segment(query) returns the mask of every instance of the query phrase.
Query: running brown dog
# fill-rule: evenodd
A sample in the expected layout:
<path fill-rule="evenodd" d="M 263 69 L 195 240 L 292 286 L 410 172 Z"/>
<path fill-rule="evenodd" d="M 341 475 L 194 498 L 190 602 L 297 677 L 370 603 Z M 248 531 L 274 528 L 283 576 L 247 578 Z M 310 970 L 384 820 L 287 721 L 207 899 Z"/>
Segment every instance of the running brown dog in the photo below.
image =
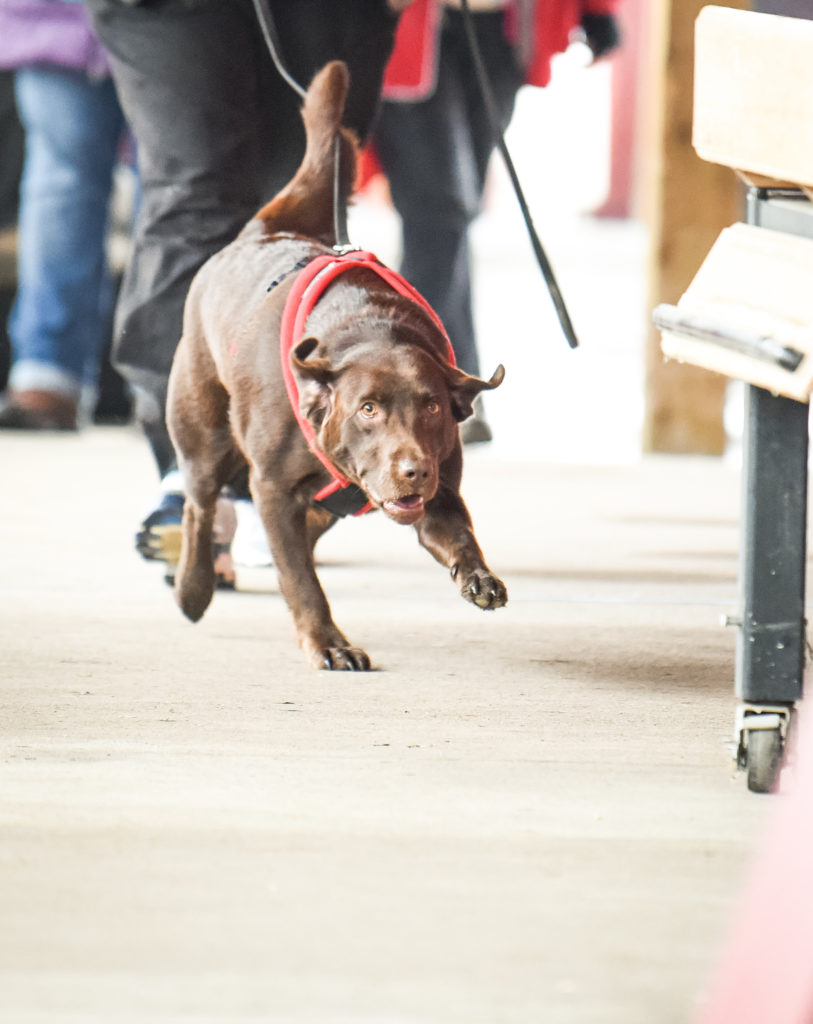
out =
<path fill-rule="evenodd" d="M 313 548 L 319 536 L 336 520 L 332 510 L 315 500 L 332 478 L 346 485 L 397 523 L 414 525 L 421 543 L 451 574 L 463 598 L 486 610 L 506 604 L 506 587 L 486 566 L 459 490 L 463 461 L 457 423 L 470 416 L 475 395 L 502 382 L 502 365 L 487 382 L 463 373 L 449 361 L 449 342 L 434 314 L 420 300 L 394 287 L 385 273 L 355 258 L 321 292 L 286 358 L 279 355 L 284 306 L 306 263 L 333 253 L 334 138 L 341 132 L 339 200 L 346 209 L 355 175 L 356 144 L 340 125 L 349 81 L 345 64 L 333 61 L 314 78 L 303 105 L 307 142 L 304 160 L 293 180 L 245 226 L 240 235 L 201 268 L 189 289 L 181 338 L 170 377 L 168 422 L 186 484 L 181 557 L 174 592 L 183 613 L 196 622 L 210 604 L 214 587 L 212 536 L 216 500 L 221 489 L 248 463 L 251 494 L 264 523 L 282 592 L 294 618 L 298 641 L 315 668 L 369 670 L 368 654 L 351 645 L 335 624 L 314 568 Z M 293 400 L 286 389 L 285 374 L 292 378 Z"/>

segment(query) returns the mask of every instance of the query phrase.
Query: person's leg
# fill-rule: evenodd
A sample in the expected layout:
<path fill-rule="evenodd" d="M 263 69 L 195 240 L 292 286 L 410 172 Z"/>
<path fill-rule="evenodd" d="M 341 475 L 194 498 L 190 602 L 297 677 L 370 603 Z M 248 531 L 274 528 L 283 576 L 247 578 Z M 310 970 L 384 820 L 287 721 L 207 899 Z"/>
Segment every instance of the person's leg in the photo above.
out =
<path fill-rule="evenodd" d="M 179 0 L 165 0 L 142 7 L 121 4 L 115 0 L 89 0 L 95 27 L 112 56 L 113 71 L 123 106 L 138 143 L 142 196 L 132 259 L 124 279 L 117 312 L 115 360 L 135 390 L 138 416 L 148 434 L 162 476 L 174 467 L 174 457 L 164 421 L 167 379 L 181 329 L 183 305 L 190 281 L 205 260 L 233 238 L 245 222 L 296 169 L 303 153 L 304 139 L 298 113 L 299 99 L 273 68 L 250 0 L 192 4 Z M 359 54 L 374 55 L 379 83 L 389 50 L 381 48 L 382 28 L 335 15 L 335 4 L 312 0 L 273 0 L 272 6 L 289 71 L 306 85 L 313 73 L 332 56 L 345 56 L 355 69 L 351 115 L 361 129 L 372 113 Z M 358 0 L 381 18 L 385 0 Z M 396 20 L 387 13 L 386 24 L 391 39 Z M 337 52 L 336 38 L 345 38 L 344 52 Z"/>
<path fill-rule="evenodd" d="M 131 259 L 123 279 L 116 312 L 114 361 L 134 390 L 137 416 L 147 434 L 162 478 L 174 467 L 175 459 L 165 424 L 166 387 L 174 352 L 180 338 L 185 297 L 192 277 L 206 259 L 232 239 L 260 204 L 260 168 L 255 136 L 259 119 L 256 39 L 246 3 L 188 5 L 180 0 L 169 0 L 144 6 L 125 5 L 112 0 L 90 0 L 95 27 L 111 55 L 113 72 L 122 105 L 137 142 L 141 195 Z"/>
<path fill-rule="evenodd" d="M 124 5 L 115 0 L 87 0 L 97 32 L 110 53 L 113 74 L 125 114 L 136 141 L 140 195 L 131 256 L 122 281 L 115 315 L 113 361 L 133 391 L 136 416 L 152 449 L 161 482 L 136 534 L 136 548 L 145 558 L 167 563 L 166 579 L 171 580 L 179 555 L 183 486 L 165 419 L 168 377 L 182 329 L 184 303 L 191 279 L 206 259 L 232 240 L 261 203 L 265 166 L 258 140 L 263 136 L 262 76 L 259 69 L 265 60 L 249 0 L 192 4 L 182 0 L 159 0 L 148 5 Z M 221 583 L 233 584 L 233 572 L 229 568 Z M 231 538 L 225 534 L 217 539 L 227 547 Z"/>
<path fill-rule="evenodd" d="M 393 46 L 398 17 L 390 11 L 386 0 L 342 0 L 342 14 L 337 16 L 336 0 L 271 0 L 277 24 L 284 59 L 292 76 L 305 88 L 316 73 L 329 61 L 339 59 L 347 63 L 350 74 L 350 86 L 343 121 L 363 141 L 369 132 L 379 106 L 382 80 Z M 301 137 L 304 146 L 304 133 Z"/>
<path fill-rule="evenodd" d="M 132 260 L 124 279 L 117 314 L 115 359 L 135 391 L 137 414 L 152 446 L 168 499 L 146 517 L 136 543 L 145 556 L 162 558 L 163 542 L 152 545 L 153 534 L 178 517 L 177 494 L 181 487 L 165 422 L 166 383 L 181 330 L 184 300 L 192 277 L 209 256 L 231 241 L 246 221 L 295 172 L 304 151 L 304 135 L 298 111 L 300 100 L 275 70 L 258 25 L 251 0 L 189 4 L 183 0 L 160 0 L 147 6 L 125 6 L 113 0 L 89 0 L 96 29 L 112 55 L 114 78 L 138 145 L 142 198 Z M 324 0 L 271 0 L 287 68 L 305 85 L 326 59 L 338 55 L 330 41 L 320 51 L 312 41 L 325 39 L 325 26 L 346 34 L 351 17 L 335 17 L 335 5 Z M 370 41 L 381 78 L 389 50 L 381 47 L 381 31 L 361 22 L 351 32 Z M 387 9 L 384 0 L 358 0 L 380 12 Z M 367 90 L 362 89 L 357 121 L 364 119 Z M 390 48 L 396 19 L 387 14 Z M 356 73 L 356 91 L 365 77 Z M 351 67 L 357 59 L 348 51 Z"/>
<path fill-rule="evenodd" d="M 505 12 L 480 12 L 474 18 L 475 34 L 493 98 L 500 131 L 505 132 L 512 117 L 517 93 L 523 83 L 523 74 L 517 63 L 515 51 L 507 38 L 504 26 Z M 480 201 L 484 190 L 489 162 L 497 142 L 482 98 L 474 64 L 465 33 L 462 13 L 450 10 L 448 18 L 449 48 L 459 72 L 466 103 L 466 121 L 476 169 Z"/>
<path fill-rule="evenodd" d="M 389 181 L 393 202 L 402 220 L 402 250 L 401 272 L 437 311 L 449 333 L 458 363 L 467 373 L 479 373 L 472 321 L 469 276 L 468 227 L 480 207 L 476 166 L 465 119 L 466 106 L 457 67 L 447 59 L 444 36 L 439 62 L 437 89 L 428 100 L 412 103 L 384 102 L 373 133 L 375 147 Z"/>
<path fill-rule="evenodd" d="M 461 83 L 467 106 L 465 115 L 477 182 L 478 212 L 481 208 L 489 164 L 497 142 L 497 135 L 490 121 L 481 92 L 460 12 L 451 11 L 448 25 L 450 50 L 454 51 L 456 66 L 460 69 Z M 478 47 L 490 86 L 500 132 L 505 132 L 510 122 L 517 92 L 522 84 L 523 76 L 517 64 L 514 51 L 506 37 L 504 26 L 505 11 L 479 13 L 474 20 Z M 474 405 L 474 416 L 461 426 L 461 437 L 466 444 L 492 440 L 492 433 L 485 416 L 482 396 L 478 396 Z M 466 270 L 470 282 L 470 269 Z M 471 309 L 471 297 L 467 300 Z"/>
<path fill-rule="evenodd" d="M 401 271 L 435 307 L 450 334 L 458 363 L 468 374 L 481 374 L 473 319 L 469 226 L 480 211 L 488 163 L 496 141 L 486 114 L 464 30 L 462 13 L 445 11 L 436 92 L 423 103 L 386 103 L 373 135 L 403 225 L 403 254 Z M 512 50 L 503 33 L 503 12 L 473 15 L 478 43 L 494 94 L 501 128 L 507 127 L 521 78 Z M 464 440 L 489 440 L 491 435 L 478 402 L 475 418 L 464 425 Z"/>
<path fill-rule="evenodd" d="M 24 137 L 16 106 L 14 91 L 14 70 L 0 69 L 0 231 L 15 225 L 17 221 L 19 201 L 19 185 L 23 160 Z"/>
<path fill-rule="evenodd" d="M 97 364 L 102 341 L 103 318 L 101 305 L 108 286 L 105 245 L 112 176 L 124 121 L 111 80 L 92 81 L 82 73 L 64 70 L 24 69 L 16 73 L 16 96 L 27 143 L 20 198 L 18 262 L 18 290 L 9 326 L 14 355 L 8 384 L 13 398 L 24 406 L 30 391 L 61 396 L 68 419 L 75 419 L 76 406 L 88 366 Z M 5 419 L 15 419 L 6 409 Z"/>

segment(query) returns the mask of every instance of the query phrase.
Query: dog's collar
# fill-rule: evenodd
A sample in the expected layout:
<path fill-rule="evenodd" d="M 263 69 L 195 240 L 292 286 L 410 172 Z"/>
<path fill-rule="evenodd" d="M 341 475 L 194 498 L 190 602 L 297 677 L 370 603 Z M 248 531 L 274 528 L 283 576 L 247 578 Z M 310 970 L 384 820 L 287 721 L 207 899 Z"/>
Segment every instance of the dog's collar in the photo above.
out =
<path fill-rule="evenodd" d="M 287 297 L 282 316 L 280 346 L 281 364 L 284 381 L 293 413 L 311 451 L 331 475 L 331 482 L 315 494 L 314 500 L 335 516 L 360 515 L 372 510 L 372 506 L 364 491 L 337 471 L 325 454 L 318 447 L 313 428 L 300 410 L 299 393 L 290 358 L 291 349 L 304 337 L 306 321 L 320 297 L 332 281 L 346 270 L 361 267 L 373 271 L 400 294 L 408 298 L 425 310 L 447 342 L 447 357 L 451 365 L 455 365 L 454 353 L 447 334 L 437 314 L 419 292 L 400 275 L 380 263 L 374 254 L 360 249 L 342 253 L 325 254 L 308 259 L 305 266 L 300 270 Z"/>

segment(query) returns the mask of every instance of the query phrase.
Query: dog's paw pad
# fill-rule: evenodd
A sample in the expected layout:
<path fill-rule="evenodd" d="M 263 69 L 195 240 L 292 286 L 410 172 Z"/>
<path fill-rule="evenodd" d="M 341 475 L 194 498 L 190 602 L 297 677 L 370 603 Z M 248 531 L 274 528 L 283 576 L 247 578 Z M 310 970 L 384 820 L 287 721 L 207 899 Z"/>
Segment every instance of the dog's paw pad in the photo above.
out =
<path fill-rule="evenodd" d="M 484 610 L 492 610 L 504 606 L 507 602 L 507 592 L 504 584 L 497 578 L 486 571 L 480 570 L 475 570 L 463 579 L 461 586 L 461 593 L 464 598 Z"/>

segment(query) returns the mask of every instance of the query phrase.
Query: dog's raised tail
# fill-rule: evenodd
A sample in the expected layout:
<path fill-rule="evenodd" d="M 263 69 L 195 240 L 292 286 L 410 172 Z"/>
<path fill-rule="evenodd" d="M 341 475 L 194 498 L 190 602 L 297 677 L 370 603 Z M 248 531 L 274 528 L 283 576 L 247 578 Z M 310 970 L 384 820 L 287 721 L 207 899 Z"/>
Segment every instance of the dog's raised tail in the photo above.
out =
<path fill-rule="evenodd" d="M 306 149 L 302 163 L 291 181 L 254 216 L 263 222 L 266 235 L 289 230 L 317 238 L 329 244 L 335 244 L 334 210 L 335 140 L 338 132 L 341 142 L 338 199 L 345 209 L 353 190 L 356 176 L 357 144 L 353 133 L 341 124 L 349 85 L 349 70 L 343 61 L 333 61 L 325 66 L 312 80 L 305 97 L 302 112 L 306 135 Z"/>

